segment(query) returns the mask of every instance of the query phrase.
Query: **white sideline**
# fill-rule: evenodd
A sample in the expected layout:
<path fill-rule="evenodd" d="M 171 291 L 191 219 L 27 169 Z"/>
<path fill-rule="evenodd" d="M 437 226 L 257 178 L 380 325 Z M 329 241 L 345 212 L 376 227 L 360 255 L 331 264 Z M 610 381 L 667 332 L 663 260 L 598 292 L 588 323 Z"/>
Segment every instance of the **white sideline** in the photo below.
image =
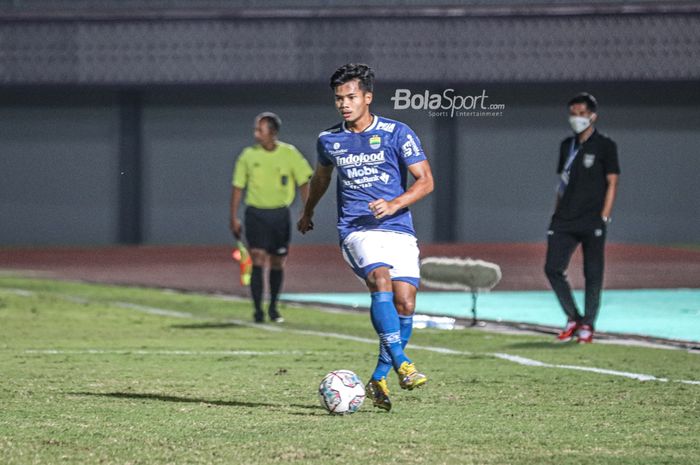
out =
<path fill-rule="evenodd" d="M 633 379 L 640 381 L 674 382 L 693 385 L 700 385 L 700 381 L 692 380 L 670 380 L 666 378 L 659 378 L 652 375 L 573 365 L 552 364 L 511 354 L 499 353 L 484 353 L 479 355 L 488 356 L 525 366 L 547 368 L 555 368 L 596 373 Z M 339 333 L 328 333 L 310 330 L 297 330 L 277 325 L 261 324 L 235 319 L 231 319 L 224 322 L 274 332 L 287 332 L 297 334 L 354 341 L 363 343 L 378 344 L 378 340 Z M 152 315 L 178 318 L 204 320 L 206 319 L 187 312 L 159 308 L 118 301 L 106 301 L 107 304 Z M 411 345 L 412 350 L 421 350 L 450 355 L 478 355 L 471 352 L 433 346 Z M 91 301 L 81 297 L 59 294 L 51 294 L 57 297 L 72 301 L 79 300 L 84 303 Z M 16 295 L 33 296 L 34 292 L 21 289 L 3 289 Z"/>
<path fill-rule="evenodd" d="M 124 302 L 109 302 L 109 304 L 120 307 L 135 310 L 152 315 L 165 316 L 177 318 L 192 319 L 197 318 L 191 313 L 172 310 L 163 309 L 154 307 L 146 306 Z"/>
<path fill-rule="evenodd" d="M 10 288 L 2 288 L 0 291 L 7 293 L 16 295 L 24 297 L 30 297 L 35 295 L 36 294 L 32 291 L 22 289 Z"/>
<path fill-rule="evenodd" d="M 551 368 L 559 368 L 598 373 L 624 377 L 641 381 L 653 381 L 668 382 L 668 378 L 658 378 L 652 375 L 648 375 L 621 371 L 571 365 L 567 365 L 551 364 L 518 356 L 502 353 L 494 353 L 492 354 L 488 354 L 500 359 L 505 360 L 527 366 L 531 366 Z"/>

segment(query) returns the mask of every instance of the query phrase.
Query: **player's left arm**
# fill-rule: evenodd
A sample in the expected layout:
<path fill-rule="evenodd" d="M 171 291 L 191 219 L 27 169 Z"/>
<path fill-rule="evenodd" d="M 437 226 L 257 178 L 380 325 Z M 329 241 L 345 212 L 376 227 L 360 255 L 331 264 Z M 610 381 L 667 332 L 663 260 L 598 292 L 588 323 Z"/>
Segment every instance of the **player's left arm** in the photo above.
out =
<path fill-rule="evenodd" d="M 309 187 L 310 182 L 306 182 L 298 187 L 299 189 L 299 193 L 302 201 L 302 205 L 305 205 L 308 199 L 310 190 Z"/>
<path fill-rule="evenodd" d="M 604 160 L 605 166 L 607 186 L 604 201 L 603 208 L 601 212 L 601 217 L 610 221 L 618 187 L 620 170 L 617 147 L 615 143 L 610 140 L 606 156 Z"/>
<path fill-rule="evenodd" d="M 604 203 L 603 209 L 601 213 L 601 217 L 606 218 L 611 218 L 613 206 L 616 198 L 619 175 L 617 174 L 607 174 L 607 186 Z"/>
<path fill-rule="evenodd" d="M 421 161 L 407 166 L 408 170 L 415 180 L 412 186 L 404 193 L 390 201 L 379 199 L 369 203 L 370 211 L 374 214 L 375 218 L 380 219 L 386 216 L 391 216 L 399 210 L 407 207 L 415 203 L 425 197 L 433 191 L 434 187 L 434 182 L 430 165 L 426 159 Z"/>

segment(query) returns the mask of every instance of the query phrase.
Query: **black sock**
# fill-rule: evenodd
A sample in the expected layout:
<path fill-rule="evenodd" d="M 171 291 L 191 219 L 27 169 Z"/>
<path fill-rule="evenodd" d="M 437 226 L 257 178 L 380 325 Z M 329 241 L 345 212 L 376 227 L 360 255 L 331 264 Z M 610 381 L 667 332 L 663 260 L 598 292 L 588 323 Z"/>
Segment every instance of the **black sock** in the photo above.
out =
<path fill-rule="evenodd" d="M 263 313 L 262 307 L 263 287 L 263 268 L 258 266 L 253 266 L 250 285 L 251 289 L 251 292 L 255 308 L 255 313 L 259 315 Z"/>
<path fill-rule="evenodd" d="M 276 306 L 280 290 L 281 290 L 283 279 L 283 269 L 270 269 L 269 279 L 270 289 L 271 296 L 269 312 L 272 315 L 276 315 L 277 311 Z"/>

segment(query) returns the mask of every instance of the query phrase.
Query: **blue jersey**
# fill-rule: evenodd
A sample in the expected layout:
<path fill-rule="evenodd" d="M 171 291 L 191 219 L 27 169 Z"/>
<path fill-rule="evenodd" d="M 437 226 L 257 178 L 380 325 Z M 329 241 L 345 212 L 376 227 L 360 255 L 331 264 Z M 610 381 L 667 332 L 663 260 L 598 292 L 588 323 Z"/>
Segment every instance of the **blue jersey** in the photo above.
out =
<path fill-rule="evenodd" d="M 411 214 L 407 208 L 401 209 L 394 214 L 377 220 L 369 209 L 369 203 L 380 198 L 389 201 L 405 193 L 407 182 L 407 166 L 426 160 L 420 141 L 413 131 L 406 124 L 374 115 L 372 124 L 362 133 L 352 133 L 341 123 L 320 133 L 317 144 L 318 158 L 319 163 L 325 166 L 335 165 L 337 173 L 337 190 L 338 230 L 341 242 L 351 232 L 363 230 L 376 229 L 395 231 L 415 235 Z"/>

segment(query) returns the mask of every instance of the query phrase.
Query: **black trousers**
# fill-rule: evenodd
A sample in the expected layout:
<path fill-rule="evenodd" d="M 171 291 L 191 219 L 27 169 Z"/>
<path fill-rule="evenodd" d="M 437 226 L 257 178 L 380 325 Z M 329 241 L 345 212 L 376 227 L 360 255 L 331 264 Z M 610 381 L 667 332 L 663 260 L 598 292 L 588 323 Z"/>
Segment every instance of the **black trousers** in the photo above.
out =
<path fill-rule="evenodd" d="M 549 231 L 545 270 L 546 275 L 561 305 L 569 320 L 574 321 L 594 327 L 595 322 L 600 305 L 600 296 L 603 282 L 604 262 L 604 253 L 606 233 L 605 225 L 596 229 L 580 232 L 571 232 Z M 576 306 L 566 272 L 572 255 L 579 244 L 581 244 L 583 253 L 585 285 L 585 311 L 582 317 Z"/>

